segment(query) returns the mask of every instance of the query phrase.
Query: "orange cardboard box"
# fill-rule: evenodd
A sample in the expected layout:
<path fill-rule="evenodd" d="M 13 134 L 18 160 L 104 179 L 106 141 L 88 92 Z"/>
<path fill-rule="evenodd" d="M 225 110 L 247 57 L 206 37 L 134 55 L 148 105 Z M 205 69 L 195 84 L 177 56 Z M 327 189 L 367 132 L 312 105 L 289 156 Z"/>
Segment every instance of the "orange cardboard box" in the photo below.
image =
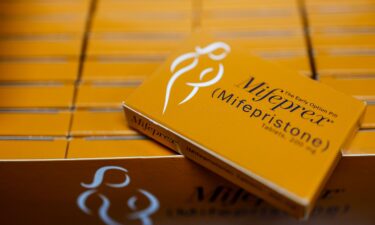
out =
<path fill-rule="evenodd" d="M 116 21 L 95 20 L 92 29 L 93 32 L 152 32 L 168 32 L 172 30 L 180 32 L 191 32 L 192 21 L 190 19 L 186 19 L 178 21 L 164 20 L 154 20 L 152 19 L 140 21 L 135 19 L 131 20 L 127 20 L 121 21 L 120 19 Z"/>
<path fill-rule="evenodd" d="M 47 160 L 64 159 L 67 148 L 67 141 L 62 139 L 54 139 L 50 138 L 42 139 L 33 139 L 22 139 L 18 140 L 6 139 L 0 139 L 0 163 L 5 161 L 16 160 Z"/>
<path fill-rule="evenodd" d="M 202 18 L 201 24 L 202 28 L 216 30 L 221 30 L 237 28 L 238 29 L 244 29 L 249 30 L 262 28 L 266 29 L 274 27 L 283 28 L 287 28 L 285 29 L 291 28 L 300 29 L 302 26 L 300 19 L 298 17 L 292 18 L 294 17 L 266 17 L 264 18 L 257 18 L 249 20 L 250 19 L 218 19 Z"/>
<path fill-rule="evenodd" d="M 326 14 L 310 14 L 309 17 L 310 24 L 314 27 L 327 27 L 332 26 L 330 27 L 349 26 L 365 26 L 370 27 L 375 25 L 375 13 L 371 12 L 352 13 L 348 13 Z"/>
<path fill-rule="evenodd" d="M 361 125 L 361 128 L 367 129 L 374 128 L 375 130 L 375 105 L 373 104 L 369 104 L 366 109 L 366 110 L 363 121 Z"/>
<path fill-rule="evenodd" d="M 320 80 L 321 82 L 330 86 L 338 90 L 353 96 L 359 99 L 367 101 L 375 101 L 375 79 L 339 79 L 327 77 L 328 78 L 322 77 Z"/>
<path fill-rule="evenodd" d="M 338 0 L 332 1 L 321 1 L 323 0 L 313 1 L 309 0 L 307 1 L 306 2 L 306 8 L 308 12 L 309 15 L 314 14 L 325 14 L 346 13 L 356 13 L 371 12 L 371 8 L 373 7 L 373 2 L 368 0 L 363 0 L 351 1 L 353 0 L 345 1 Z"/>
<path fill-rule="evenodd" d="M 55 111 L 28 111 L 22 112 L 12 111 L 8 112 L 6 111 L 0 112 L 1 121 L 2 125 L 0 129 L 0 136 L 3 137 L 54 137 L 64 137 L 68 135 L 69 124 L 70 120 L 71 114 L 70 112 L 62 111 Z M 35 144 L 31 142 L 25 142 L 29 143 Z"/>
<path fill-rule="evenodd" d="M 0 77 L 0 81 L 5 82 L 43 82 L 50 81 L 71 82 L 75 81 L 78 75 L 78 59 L 57 58 L 53 59 L 37 59 L 26 61 L 20 61 L 14 60 L 4 61 L 0 62 L 0 70 L 2 74 Z"/>
<path fill-rule="evenodd" d="M 52 39 L 48 40 L 26 40 L 15 40 L 9 39 L 11 40 L 0 40 L 0 56 L 4 58 L 11 57 L 46 57 L 67 56 L 71 56 L 76 57 L 80 55 L 81 47 L 81 39 L 65 40 L 56 40 Z"/>
<path fill-rule="evenodd" d="M 188 0 L 189 1 L 183 1 L 163 0 L 159 0 L 151 2 L 146 0 L 132 1 L 124 1 L 110 0 L 106 0 L 108 1 L 103 1 L 99 3 L 99 8 L 105 11 L 133 11 L 135 10 L 151 12 L 154 11 L 172 11 L 170 12 L 177 11 L 187 11 L 191 10 L 192 5 L 192 1 Z M 155 2 L 158 7 L 155 7 Z"/>
<path fill-rule="evenodd" d="M 40 34 L 63 33 L 67 33 L 76 34 L 77 36 L 81 35 L 84 31 L 85 21 L 85 17 L 81 15 L 81 18 L 72 18 L 71 21 L 66 20 L 56 21 L 45 19 L 47 20 L 30 20 L 32 19 L 24 20 L 4 20 L 0 21 L 0 26 L 7 29 L 0 29 L 0 35 L 21 35 Z"/>
<path fill-rule="evenodd" d="M 142 82 L 145 78 L 149 77 L 153 72 L 163 61 L 164 57 L 157 57 L 156 59 L 144 56 L 139 58 L 125 57 L 111 58 L 95 57 L 91 57 L 85 62 L 85 66 L 82 79 L 89 82 L 91 81 L 114 82 L 112 81 L 123 82 L 134 82 L 138 83 Z"/>
<path fill-rule="evenodd" d="M 127 96 L 137 87 L 121 84 L 116 84 L 94 83 L 92 84 L 81 84 L 79 87 L 78 96 L 76 102 L 76 106 L 79 108 L 121 108 L 121 105 L 123 97 L 121 96 Z"/>
<path fill-rule="evenodd" d="M 18 15 L 26 16 L 51 14 L 55 15 L 61 13 L 66 13 L 75 14 L 80 13 L 85 14 L 88 10 L 90 0 L 65 0 L 63 1 L 4 1 L 0 2 L 0 14 L 5 15 L 8 17 L 15 16 L 20 16 Z"/>
<path fill-rule="evenodd" d="M 234 223 L 240 225 L 247 225 L 250 221 L 255 225 L 267 224 L 274 225 L 297 225 L 301 224 L 316 225 L 336 225 L 351 224 L 372 225 L 374 220 L 372 206 L 375 199 L 374 191 L 375 185 L 371 176 L 375 171 L 373 165 L 375 161 L 374 151 L 363 154 L 354 154 L 347 150 L 321 194 L 310 220 L 301 222 L 287 216 L 260 199 L 183 157 L 169 152 L 152 142 L 146 143 L 146 140 L 134 140 L 128 143 L 129 140 L 105 140 L 73 139 L 70 144 L 70 154 L 81 157 L 69 160 L 19 161 L 0 161 L 1 174 L 0 179 L 6 181 L 0 188 L 3 198 L 0 205 L 4 210 L 3 223 L 23 224 L 31 220 L 38 224 L 54 222 L 54 224 L 101 224 L 110 219 L 118 223 L 131 224 L 139 224 L 145 218 L 154 224 L 170 224 L 171 220 L 179 224 L 191 224 L 198 220 L 210 224 L 223 224 Z M 123 159 L 93 159 L 97 153 L 100 157 L 126 155 Z M 128 202 L 135 196 L 137 208 L 133 208 Z M 111 206 L 105 211 L 100 209 L 106 201 Z M 129 147 L 134 150 L 126 151 L 124 146 Z M 47 141 L 43 145 L 53 145 Z M 147 214 L 139 213 L 146 209 Z M 143 216 L 130 217 L 134 214 Z M 13 216 L 21 213 L 24 216 Z M 95 179 L 96 173 L 99 179 Z M 19 204 L 13 204 L 15 200 Z"/>
<path fill-rule="evenodd" d="M 204 9 L 223 10 L 231 10 L 252 9 L 272 9 L 287 8 L 291 8 L 297 10 L 297 2 L 293 0 L 285 0 L 287 1 L 280 0 L 267 0 L 260 2 L 255 1 L 237 0 L 230 1 L 226 0 L 206 0 L 201 2 L 204 4 L 202 4 Z"/>
<path fill-rule="evenodd" d="M 68 159 L 95 159 L 99 158 L 104 159 L 123 158 L 142 157 L 171 156 L 176 154 L 155 142 L 145 139 L 145 137 L 138 136 L 128 138 L 124 137 L 116 139 L 107 138 L 103 139 L 97 139 L 93 138 L 89 139 L 74 138 L 70 143 L 69 150 L 67 156 Z"/>
<path fill-rule="evenodd" d="M 232 38 L 222 38 L 227 41 L 236 42 L 236 44 L 242 45 L 243 47 L 248 48 L 250 53 L 254 48 L 254 50 L 267 49 L 271 50 L 280 49 L 292 49 L 290 50 L 305 48 L 305 45 L 304 40 L 302 35 L 287 36 L 287 35 L 282 37 L 274 36 L 264 37 L 260 36 L 256 37 Z"/>
<path fill-rule="evenodd" d="M 375 35 L 370 33 L 368 33 L 353 35 L 353 33 L 343 34 L 338 33 L 340 34 L 332 34 L 328 35 L 324 34 L 325 35 L 319 34 L 313 34 L 312 36 L 312 40 L 314 47 L 328 46 L 331 48 L 337 48 L 339 49 L 347 47 L 355 47 L 359 48 L 362 47 L 375 49 L 375 45 L 373 41 L 375 37 Z"/>
<path fill-rule="evenodd" d="M 232 19 L 241 17 L 246 18 L 250 20 L 256 18 L 275 17 L 279 16 L 290 17 L 299 17 L 299 12 L 296 7 L 292 7 L 289 5 L 274 7 L 270 6 L 269 4 L 265 5 L 259 2 L 260 6 L 259 7 L 249 6 L 244 6 L 232 4 L 226 4 L 227 8 L 220 8 L 224 6 L 219 4 L 215 2 L 213 6 L 206 6 L 205 1 L 203 3 L 203 8 L 201 12 L 201 17 L 205 18 L 216 19 Z"/>
<path fill-rule="evenodd" d="M 353 140 L 348 147 L 343 150 L 343 155 L 346 156 L 346 155 L 351 156 L 357 156 L 374 155 L 375 143 L 375 131 L 373 130 L 363 130 L 359 132 L 358 132 Z"/>
<path fill-rule="evenodd" d="M 102 111 L 98 110 L 78 110 L 74 112 L 73 123 L 71 131 L 71 135 L 75 137 L 80 136 L 137 136 L 140 134 L 129 127 L 129 126 L 123 117 L 123 113 L 121 111 L 117 110 Z"/>
<path fill-rule="evenodd" d="M 283 69 L 242 52 L 235 44 L 217 39 L 212 39 L 201 33 L 197 33 L 190 39 L 161 66 L 150 79 L 142 84 L 124 103 L 124 109 L 130 126 L 147 135 L 249 191 L 259 196 L 274 205 L 297 217 L 308 217 L 322 188 L 339 159 L 339 152 L 345 141 L 352 136 L 359 126 L 359 120 L 365 109 L 364 103 L 324 85 L 319 84 L 294 72 Z M 286 76 L 292 83 L 280 78 Z"/>
<path fill-rule="evenodd" d="M 31 108 L 35 109 L 44 108 L 55 108 L 66 109 L 71 107 L 73 98 L 73 94 L 74 86 L 71 84 L 52 83 L 52 84 L 31 84 L 10 85 L 6 85 L 0 86 L 0 96 L 2 96 L 2 100 L 0 102 L 0 108 L 13 108 L 11 109 L 20 108 Z"/>
<path fill-rule="evenodd" d="M 375 63 L 371 63 L 375 60 L 373 56 L 357 55 L 329 55 L 331 56 L 323 55 L 318 55 L 315 59 L 317 66 L 318 72 L 320 76 L 355 77 L 375 77 L 372 75 L 375 71 Z"/>
<path fill-rule="evenodd" d="M 149 39 L 143 39 L 140 38 L 132 40 L 92 40 L 89 45 L 88 54 L 91 56 L 102 56 L 108 55 L 112 56 L 130 55 L 128 56 L 140 55 L 144 56 L 151 55 L 156 55 L 165 56 L 177 46 L 182 41 L 179 39 L 161 39 L 157 40 Z"/>

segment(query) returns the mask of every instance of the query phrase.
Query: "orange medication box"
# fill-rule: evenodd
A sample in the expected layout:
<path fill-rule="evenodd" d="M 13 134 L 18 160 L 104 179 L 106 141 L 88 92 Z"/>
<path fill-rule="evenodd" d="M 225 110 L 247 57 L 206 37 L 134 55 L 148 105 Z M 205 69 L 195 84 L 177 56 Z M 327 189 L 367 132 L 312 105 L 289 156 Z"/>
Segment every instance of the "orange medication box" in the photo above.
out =
<path fill-rule="evenodd" d="M 124 153 L 125 157 L 121 159 L 73 160 L 2 162 L 0 168 L 4 172 L 0 174 L 1 180 L 7 180 L 0 187 L 3 197 L 0 205 L 4 210 L 3 223 L 8 224 L 25 224 L 31 220 L 36 224 L 42 224 L 46 221 L 62 218 L 54 223 L 63 225 L 77 223 L 81 224 L 102 223 L 109 217 L 114 221 L 125 224 L 139 224 L 141 219 L 125 216 L 151 207 L 150 196 L 159 207 L 152 207 L 146 218 L 154 224 L 169 224 L 172 219 L 174 224 L 191 224 L 198 220 L 208 224 L 236 224 L 243 225 L 251 223 L 255 225 L 265 224 L 274 225 L 284 224 L 293 225 L 300 225 L 301 223 L 270 206 L 260 199 L 181 156 L 168 154 L 167 149 L 162 153 L 151 142 L 149 147 L 143 144 L 129 144 L 122 140 L 93 140 L 73 139 L 70 144 L 75 156 L 91 158 L 94 154 L 90 153 L 90 149 L 101 156 L 107 149 L 112 154 L 116 152 L 127 151 L 122 147 L 131 146 L 138 150 Z M 375 184 L 370 176 L 374 173 L 375 154 L 355 155 L 348 151 L 343 157 L 320 196 L 315 210 L 309 221 L 302 224 L 337 225 L 350 224 L 373 225 L 374 218 L 372 205 L 375 200 L 374 190 Z M 104 172 L 102 181 L 97 188 L 86 188 L 81 184 L 91 184 L 99 170 Z M 104 197 L 111 205 L 104 215 L 98 212 L 105 201 L 100 196 Z M 129 185 L 119 188 L 113 187 L 106 184 L 121 184 L 127 175 L 130 179 Z M 137 196 L 137 209 L 132 209 L 126 203 L 133 196 Z M 149 192 L 148 198 L 139 191 L 140 189 Z M 87 198 L 80 197 L 85 191 L 89 194 Z M 14 206 L 14 199 L 20 200 L 18 205 Z M 92 213 L 86 213 L 85 208 L 89 209 Z M 42 189 L 45 195 L 39 195 Z M 20 212 L 23 216 L 15 217 Z M 74 216 L 66 216 L 66 212 Z M 95 149 L 88 146 L 98 146 Z M 33 205 L 31 210 L 29 204 Z"/>
<path fill-rule="evenodd" d="M 124 119 L 122 111 L 97 111 L 83 110 L 79 110 L 74 112 L 74 116 L 72 128 L 71 133 L 72 136 L 131 136 L 138 135 L 138 133 L 129 127 L 127 123 Z"/>
<path fill-rule="evenodd" d="M 75 57 L 80 55 L 81 45 L 81 40 L 78 38 L 74 40 L 52 40 L 54 39 L 46 40 L 0 40 L 0 49 L 2 50 L 0 53 L 0 57 L 4 58 L 11 57 L 46 57 L 67 56 L 71 56 Z"/>
<path fill-rule="evenodd" d="M 83 81 L 119 81 L 140 82 L 151 75 L 156 68 L 162 63 L 164 57 L 155 59 L 152 58 L 142 57 L 138 59 L 126 58 L 119 57 L 118 59 L 103 59 L 95 57 L 94 58 L 90 57 L 90 59 L 85 62 L 85 67 L 83 77 Z"/>
<path fill-rule="evenodd" d="M 375 106 L 373 103 L 372 105 L 368 105 L 365 113 L 363 121 L 361 125 L 362 128 L 375 128 Z"/>
<path fill-rule="evenodd" d="M 111 56 L 132 55 L 132 56 L 139 55 L 144 55 L 165 56 L 177 46 L 182 41 L 178 39 L 173 40 L 167 39 L 154 40 L 152 39 L 141 39 L 139 38 L 134 40 L 100 40 L 93 39 L 90 43 L 88 53 L 91 56 L 107 55 Z"/>
<path fill-rule="evenodd" d="M 78 72 L 78 59 L 54 58 L 56 59 L 39 59 L 41 60 L 36 59 L 27 61 L 6 60 L 0 62 L 0 70 L 2 74 L 0 77 L 0 81 L 5 82 L 33 82 L 60 81 L 73 82 L 77 78 Z"/>
<path fill-rule="evenodd" d="M 76 104 L 77 108 L 121 108 L 121 105 L 123 98 L 122 96 L 127 96 L 137 87 L 127 85 L 119 84 L 114 84 L 96 83 L 94 84 L 84 84 L 80 85 L 77 99 Z"/>
<path fill-rule="evenodd" d="M 55 139 L 57 140 L 52 139 L 40 140 L 36 139 L 22 140 L 6 140 L 0 139 L 0 161 L 19 160 L 43 160 L 64 159 L 66 151 L 67 145 L 67 141 L 62 139 Z"/>
<path fill-rule="evenodd" d="M 342 55 L 338 55 L 318 55 L 316 58 L 317 67 L 319 71 L 319 75 L 324 76 L 333 76 L 342 77 L 340 76 L 349 77 L 375 77 L 370 75 L 375 73 L 375 65 L 374 63 L 375 57 L 371 56 L 360 56 L 362 55 L 354 56 Z"/>
<path fill-rule="evenodd" d="M 1 121 L 0 136 L 12 136 L 35 137 L 45 137 L 58 136 L 63 137 L 68 135 L 69 124 L 70 120 L 71 113 L 62 111 L 58 112 L 58 111 L 45 112 L 41 111 L 19 112 L 9 112 L 5 111 L 0 113 Z"/>
<path fill-rule="evenodd" d="M 312 209 L 323 186 L 338 161 L 344 142 L 353 135 L 359 126 L 359 120 L 365 109 L 364 103 L 331 88 L 306 78 L 295 72 L 283 69 L 242 52 L 239 46 L 208 37 L 201 33 L 197 33 L 176 52 L 172 54 L 164 64 L 125 101 L 124 106 L 129 125 L 193 160 L 280 208 L 297 217 L 306 217 Z"/>
<path fill-rule="evenodd" d="M 375 148 L 375 131 L 373 130 L 362 130 L 355 135 L 355 137 L 348 147 L 343 150 L 343 155 L 354 156 L 360 156 L 365 157 L 366 155 L 370 156 L 371 154 L 374 158 Z"/>
<path fill-rule="evenodd" d="M 353 96 L 359 99 L 367 101 L 375 101 L 375 79 L 341 79 L 327 78 L 323 78 L 322 77 L 321 82 L 330 86 L 338 90 Z"/>
<path fill-rule="evenodd" d="M 48 85 L 41 84 L 33 85 L 24 85 L 20 85 L 0 86 L 0 96 L 2 96 L 2 100 L 0 102 L 0 108 L 67 108 L 71 107 L 73 95 L 73 85 L 62 85 L 64 84 Z"/>
<path fill-rule="evenodd" d="M 176 154 L 155 142 L 146 139 L 140 136 L 141 137 L 134 137 L 130 139 L 123 138 L 115 139 L 96 139 L 92 138 L 90 139 L 76 138 L 71 141 L 67 158 L 72 159 L 102 158 L 102 159 L 133 157 L 140 156 L 144 157 L 159 156 L 171 156 Z"/>

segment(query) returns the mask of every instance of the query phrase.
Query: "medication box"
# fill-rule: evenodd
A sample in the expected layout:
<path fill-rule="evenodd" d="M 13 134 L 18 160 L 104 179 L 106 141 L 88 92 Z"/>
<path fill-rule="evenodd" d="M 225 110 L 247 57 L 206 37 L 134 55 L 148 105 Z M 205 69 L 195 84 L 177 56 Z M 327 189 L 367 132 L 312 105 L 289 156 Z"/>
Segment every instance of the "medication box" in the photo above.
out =
<path fill-rule="evenodd" d="M 338 161 L 344 142 L 352 136 L 359 126 L 359 119 L 364 112 L 365 107 L 364 103 L 324 85 L 318 83 L 296 73 L 249 55 L 241 51 L 241 46 L 211 38 L 203 33 L 196 33 L 156 71 L 153 76 L 124 101 L 125 112 L 130 126 L 192 159 L 205 167 L 293 215 L 297 217 L 307 217 L 313 206 L 324 184 Z"/>

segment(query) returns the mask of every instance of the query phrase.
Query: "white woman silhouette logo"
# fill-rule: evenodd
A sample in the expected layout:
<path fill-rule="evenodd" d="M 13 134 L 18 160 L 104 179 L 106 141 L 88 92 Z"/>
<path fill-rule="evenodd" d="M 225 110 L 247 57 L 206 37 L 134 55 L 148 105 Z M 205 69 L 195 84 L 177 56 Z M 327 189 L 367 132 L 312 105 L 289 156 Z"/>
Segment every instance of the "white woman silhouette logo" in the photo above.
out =
<path fill-rule="evenodd" d="M 176 80 L 181 76 L 191 70 L 195 68 L 198 64 L 200 56 L 204 55 L 208 55 L 209 58 L 215 61 L 219 61 L 225 58 L 230 51 L 230 46 L 223 42 L 215 42 L 203 48 L 198 46 L 195 48 L 195 52 L 190 52 L 182 55 L 176 58 L 172 63 L 170 67 L 170 70 L 173 74 L 169 81 L 167 85 L 164 106 L 163 111 L 163 115 L 167 108 L 170 96 L 171 90 Z M 180 105 L 188 101 L 198 92 L 199 88 L 203 87 L 207 87 L 212 85 L 218 82 L 222 77 L 224 73 L 224 66 L 220 62 L 218 72 L 210 81 L 192 83 L 194 82 L 187 82 L 186 85 L 193 87 L 193 88 L 189 95 L 178 104 Z M 209 67 L 200 72 L 199 79 L 202 81 L 205 76 L 213 71 L 213 67 Z M 193 62 L 186 66 L 176 71 L 177 66 L 189 59 L 193 59 Z M 219 54 L 216 54 L 213 52 L 218 50 L 222 50 L 223 52 Z"/>

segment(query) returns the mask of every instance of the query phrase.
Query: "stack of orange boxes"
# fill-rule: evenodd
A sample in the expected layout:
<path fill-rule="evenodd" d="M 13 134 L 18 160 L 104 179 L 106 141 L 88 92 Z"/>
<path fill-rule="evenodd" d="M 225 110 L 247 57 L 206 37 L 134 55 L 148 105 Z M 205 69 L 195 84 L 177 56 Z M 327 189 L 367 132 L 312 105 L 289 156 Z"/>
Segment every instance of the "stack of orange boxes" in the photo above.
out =
<path fill-rule="evenodd" d="M 0 105 L 0 118 L 2 125 L 0 131 L 0 159 L 41 159 L 64 158 L 67 145 L 66 138 L 68 134 L 71 117 L 70 112 L 74 94 L 74 85 L 78 75 L 82 43 L 90 0 L 38 1 L 20 1 L 0 1 L 0 14 L 2 19 L 0 23 L 0 94 L 1 98 Z"/>
<path fill-rule="evenodd" d="M 374 9 L 375 5 L 373 1 L 361 0 L 352 0 L 338 1 L 334 0 L 326 1 L 313 1 L 307 0 L 306 5 L 307 16 L 309 23 L 309 28 L 318 80 L 339 90 L 366 102 L 368 106 L 361 126 L 362 130 L 358 134 L 351 150 L 353 154 L 359 154 L 374 153 L 374 148 L 373 143 L 375 139 L 375 47 L 374 39 L 375 35 L 374 31 L 375 25 L 375 13 Z"/>
<path fill-rule="evenodd" d="M 293 70 L 298 70 L 302 75 L 311 76 L 310 69 L 304 35 L 304 25 L 301 11 L 299 9 L 300 5 L 298 1 L 294 0 L 277 0 L 255 1 L 236 0 L 232 1 L 228 0 L 206 0 L 201 1 L 202 9 L 200 15 L 200 26 L 205 29 L 210 29 L 220 38 L 228 40 L 235 40 L 239 43 L 250 53 L 282 65 Z"/>
<path fill-rule="evenodd" d="M 182 1 L 162 0 L 154 2 L 148 1 L 124 1 L 111 0 L 107 1 L 95 1 L 90 22 L 82 75 L 80 77 L 75 104 L 76 108 L 73 115 L 70 146 L 66 158 L 107 158 L 133 156 L 160 155 L 169 155 L 173 153 L 148 140 L 127 126 L 121 107 L 121 103 L 128 94 L 155 70 L 173 48 L 190 33 L 192 21 L 191 1 Z"/>
<path fill-rule="evenodd" d="M 374 183 L 370 178 L 374 173 L 375 132 L 374 45 L 374 4 L 369 0 L 267 0 L 263 1 L 227 0 L 61 0 L 0 0 L 0 105 L 0 155 L 3 179 L 9 179 L 0 188 L 10 198 L 3 198 L 5 222 L 10 221 L 52 221 L 61 216 L 62 220 L 54 223 L 66 224 L 79 221 L 83 223 L 104 223 L 97 211 L 100 207 L 100 200 L 86 203 L 93 213 L 87 213 L 76 205 L 80 194 L 88 190 L 82 184 L 91 182 L 96 171 L 108 165 L 122 166 L 130 171 L 132 181 L 159 198 L 160 208 L 148 217 L 155 223 L 176 221 L 188 223 L 205 222 L 246 224 L 250 221 L 256 224 L 300 224 L 294 220 L 237 187 L 184 158 L 149 140 L 128 127 L 120 103 L 158 67 L 173 49 L 195 29 L 209 29 L 220 39 L 237 41 L 250 53 L 321 81 L 367 102 L 369 106 L 360 131 L 350 146 L 343 150 L 343 157 L 328 184 L 308 224 L 337 224 L 351 223 L 372 224 L 374 219 L 370 203 L 375 202 Z M 112 194 L 110 214 L 124 219 L 123 193 Z M 23 191 L 21 183 L 32 176 L 37 172 L 42 182 L 29 183 L 28 192 Z M 48 201 L 43 201 L 32 195 L 34 189 L 48 191 Z M 27 205 L 17 204 L 17 210 L 7 204 L 15 198 L 25 201 Z M 12 213 L 19 210 L 29 212 L 28 217 L 12 217 Z M 111 173 L 108 178 L 123 179 L 123 174 Z M 125 222 L 141 223 L 137 219 Z M 34 212 L 44 212 L 41 216 Z M 107 185 L 104 190 L 111 190 Z"/>

